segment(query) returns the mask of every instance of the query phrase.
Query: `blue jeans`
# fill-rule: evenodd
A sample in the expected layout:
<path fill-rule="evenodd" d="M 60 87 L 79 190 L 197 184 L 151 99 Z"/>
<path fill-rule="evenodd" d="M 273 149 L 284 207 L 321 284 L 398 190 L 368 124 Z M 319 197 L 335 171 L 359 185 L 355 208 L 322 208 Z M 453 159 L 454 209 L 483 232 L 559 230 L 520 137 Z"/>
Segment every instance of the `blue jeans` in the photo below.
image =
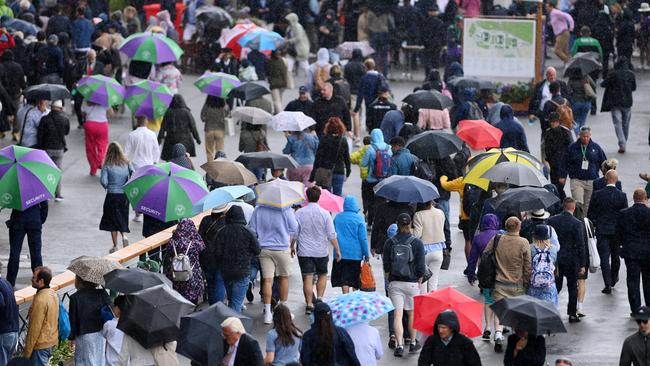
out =
<path fill-rule="evenodd" d="M 254 256 L 251 260 L 251 264 L 250 269 L 251 267 L 251 273 L 249 277 L 250 278 L 250 282 L 254 283 L 257 278 L 258 273 L 260 269 L 260 265 L 259 260 L 257 256 Z"/>
<path fill-rule="evenodd" d="M 331 192 L 336 195 L 341 196 L 342 196 L 342 190 L 343 184 L 345 180 L 345 175 L 341 174 L 333 174 L 332 179 L 332 183 Z"/>
<path fill-rule="evenodd" d="M 37 267 L 42 266 L 41 245 L 42 247 L 41 234 L 41 229 L 15 229 L 13 228 L 9 230 L 10 253 L 7 272 L 7 281 L 14 287 L 19 268 L 20 256 L 25 236 L 27 236 L 28 243 L 31 261 L 31 266 L 32 270 Z"/>
<path fill-rule="evenodd" d="M 206 271 L 205 274 L 207 282 L 207 291 L 208 301 L 210 305 L 211 305 L 217 302 L 224 302 L 226 295 L 226 291 L 223 279 L 219 270 L 213 270 L 211 271 Z"/>
<path fill-rule="evenodd" d="M 229 280 L 225 282 L 225 285 L 228 298 L 228 304 L 230 308 L 238 312 L 241 312 L 241 307 L 243 303 L 248 287 L 249 281 L 249 277 L 244 277 L 244 278 L 233 280 Z"/>
<path fill-rule="evenodd" d="M 31 355 L 30 360 L 31 366 L 48 366 L 50 357 L 52 356 L 52 347 L 48 348 L 35 350 L 34 349 Z"/>
<path fill-rule="evenodd" d="M 577 136 L 578 134 L 579 136 L 580 128 L 585 125 L 587 117 L 591 109 L 591 102 L 587 101 L 588 102 L 574 102 L 572 107 L 573 111 L 574 123 L 574 130 Z"/>
<path fill-rule="evenodd" d="M 8 333 L 4 333 L 0 334 L 0 365 L 6 365 L 12 357 L 13 353 L 16 349 L 17 342 L 18 338 L 18 332 L 10 332 Z"/>

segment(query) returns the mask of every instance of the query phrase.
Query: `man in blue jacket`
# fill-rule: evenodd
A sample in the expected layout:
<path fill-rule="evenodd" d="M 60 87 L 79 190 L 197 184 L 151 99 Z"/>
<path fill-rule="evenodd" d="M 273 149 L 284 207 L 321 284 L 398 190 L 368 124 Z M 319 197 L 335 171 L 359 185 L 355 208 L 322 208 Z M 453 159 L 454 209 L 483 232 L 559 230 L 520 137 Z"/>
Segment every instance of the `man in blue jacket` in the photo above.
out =
<path fill-rule="evenodd" d="M 601 262 L 601 266 L 605 288 L 601 291 L 606 294 L 611 293 L 611 287 L 614 287 L 618 280 L 620 264 L 619 252 L 620 244 L 616 236 L 616 223 L 620 215 L 620 210 L 628 207 L 626 194 L 615 187 L 618 180 L 618 176 L 616 170 L 609 170 L 605 175 L 607 186 L 603 189 L 596 191 L 593 195 L 592 205 L 587 216 L 594 224 L 598 250 Z M 637 230 L 643 230 L 639 226 Z M 610 253 L 611 255 L 611 267 L 610 264 Z"/>
<path fill-rule="evenodd" d="M 501 121 L 495 126 L 503 132 L 500 144 L 501 149 L 502 148 L 512 147 L 518 150 L 529 152 L 529 147 L 528 149 L 526 134 L 520 122 L 516 121 L 514 117 L 513 111 L 511 106 L 506 104 L 501 107 L 500 115 Z"/>
<path fill-rule="evenodd" d="M 6 365 L 11 358 L 16 348 L 18 339 L 19 323 L 19 315 L 14 294 L 13 286 L 5 279 L 0 275 L 0 365 Z M 2 265 L 0 262 L 0 273 L 2 272 Z"/>
<path fill-rule="evenodd" d="M 413 163 L 417 160 L 416 156 L 410 153 L 409 149 L 405 148 L 405 142 L 402 137 L 396 136 L 398 137 L 393 137 L 390 141 L 391 149 L 393 153 L 391 164 L 391 175 L 399 175 L 406 176 L 411 175 Z"/>
<path fill-rule="evenodd" d="M 374 187 L 384 177 L 378 177 L 378 175 L 375 171 L 376 165 L 376 159 L 377 151 L 384 151 L 391 156 L 393 154 L 389 145 L 385 143 L 382 131 L 379 129 L 375 129 L 371 131 L 371 142 L 361 160 L 360 166 L 363 167 L 368 168 L 368 174 L 366 179 L 362 185 L 362 197 L 367 206 L 367 213 L 368 227 L 372 226 L 375 211 L 374 208 L 375 202 Z"/>
<path fill-rule="evenodd" d="M 85 8 L 78 8 L 76 14 L 76 18 L 72 24 L 72 39 L 73 47 L 76 52 L 85 52 L 89 50 L 91 46 L 91 37 L 94 31 L 94 27 L 93 23 L 89 20 L 85 18 Z"/>
<path fill-rule="evenodd" d="M 576 201 L 581 203 L 585 214 L 588 214 L 589 205 L 593 191 L 593 180 L 598 179 L 600 166 L 607 158 L 601 147 L 596 143 L 591 140 L 591 129 L 588 125 L 580 128 L 579 140 L 573 143 L 568 147 L 567 160 L 567 170 L 570 178 L 571 192 L 572 196 Z"/>

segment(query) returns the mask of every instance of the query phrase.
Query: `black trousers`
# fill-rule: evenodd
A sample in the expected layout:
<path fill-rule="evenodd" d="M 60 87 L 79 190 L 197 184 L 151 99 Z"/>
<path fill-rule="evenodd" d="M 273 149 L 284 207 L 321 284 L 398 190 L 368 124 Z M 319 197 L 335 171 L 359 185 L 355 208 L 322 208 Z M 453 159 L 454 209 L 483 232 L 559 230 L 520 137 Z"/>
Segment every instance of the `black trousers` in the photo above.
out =
<path fill-rule="evenodd" d="M 643 287 L 643 291 L 645 303 L 646 305 L 650 304 L 650 260 L 630 259 L 625 259 L 625 263 L 627 268 L 627 277 L 628 299 L 630 306 L 632 312 L 636 312 L 641 305 L 640 282 L 642 279 Z"/>
<path fill-rule="evenodd" d="M 363 179 L 361 189 L 362 201 L 364 213 L 366 213 L 367 219 L 367 224 L 369 227 L 373 225 L 375 214 L 375 200 L 374 187 L 378 182 L 371 183 Z"/>
<path fill-rule="evenodd" d="M 597 235 L 597 247 L 600 257 L 602 274 L 605 286 L 614 286 L 617 281 L 618 283 L 620 264 L 620 246 L 614 235 Z M 610 257 L 611 259 L 611 265 L 610 262 Z"/>
<path fill-rule="evenodd" d="M 556 277 L 556 286 L 558 293 L 562 290 L 564 276 L 565 278 L 566 276 L 569 299 L 567 309 L 567 315 L 576 315 L 577 309 L 577 299 L 578 289 L 577 284 L 579 268 L 575 262 L 558 262 L 558 274 Z"/>

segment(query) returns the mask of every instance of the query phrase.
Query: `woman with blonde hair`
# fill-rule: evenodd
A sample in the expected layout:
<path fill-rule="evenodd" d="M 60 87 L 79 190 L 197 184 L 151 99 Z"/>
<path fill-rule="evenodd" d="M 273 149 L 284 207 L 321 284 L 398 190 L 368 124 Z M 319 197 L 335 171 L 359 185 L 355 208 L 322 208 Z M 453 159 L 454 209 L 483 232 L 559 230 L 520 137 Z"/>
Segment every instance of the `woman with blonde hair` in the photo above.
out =
<path fill-rule="evenodd" d="M 100 230 L 106 231 L 110 231 L 113 245 L 109 252 L 111 253 L 117 250 L 117 243 L 118 231 L 122 237 L 122 243 L 124 247 L 128 246 L 128 239 L 126 234 L 130 232 L 128 227 L 129 215 L 129 203 L 123 189 L 124 184 L 128 181 L 133 171 L 131 166 L 125 155 L 121 146 L 118 142 L 111 142 L 108 147 L 101 172 L 100 181 L 107 193 L 103 206 L 103 213 L 100 224 Z"/>
<path fill-rule="evenodd" d="M 531 255 L 532 259 L 530 283 L 526 292 L 526 294 L 541 300 L 547 301 L 558 307 L 558 295 L 555 283 L 555 265 L 557 258 L 557 254 L 559 247 L 552 245 L 550 239 L 551 228 L 547 225 L 542 224 L 535 227 L 533 235 L 533 241 L 531 245 Z"/>

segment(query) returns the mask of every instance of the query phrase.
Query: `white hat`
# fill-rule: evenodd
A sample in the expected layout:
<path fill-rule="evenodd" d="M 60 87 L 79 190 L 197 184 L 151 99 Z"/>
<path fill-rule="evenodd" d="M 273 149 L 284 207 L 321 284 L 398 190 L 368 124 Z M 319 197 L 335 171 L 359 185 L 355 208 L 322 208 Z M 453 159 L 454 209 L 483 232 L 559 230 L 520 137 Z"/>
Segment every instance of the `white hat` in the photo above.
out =
<path fill-rule="evenodd" d="M 51 107 L 62 108 L 63 108 L 63 104 L 61 100 L 56 100 L 51 103 Z"/>
<path fill-rule="evenodd" d="M 226 203 L 226 204 L 212 208 L 212 213 L 222 213 L 226 211 L 230 208 L 230 204 Z"/>
<path fill-rule="evenodd" d="M 538 209 L 531 212 L 531 218 L 540 219 L 545 219 L 549 217 L 550 215 L 551 214 L 547 211 L 543 209 Z"/>
<path fill-rule="evenodd" d="M 644 2 L 642 2 L 638 10 L 638 12 L 650 12 L 650 5 L 648 3 Z"/>

